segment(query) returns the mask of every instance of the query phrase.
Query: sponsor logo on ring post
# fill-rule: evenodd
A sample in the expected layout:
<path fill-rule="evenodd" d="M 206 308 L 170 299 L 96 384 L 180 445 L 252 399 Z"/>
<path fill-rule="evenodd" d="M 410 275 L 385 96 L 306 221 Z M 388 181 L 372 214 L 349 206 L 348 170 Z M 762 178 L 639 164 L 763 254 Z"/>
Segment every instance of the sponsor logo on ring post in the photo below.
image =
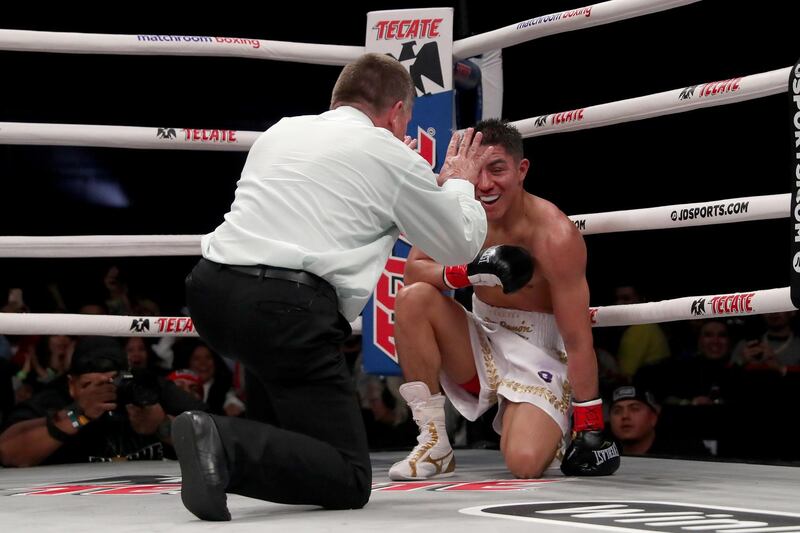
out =
<path fill-rule="evenodd" d="M 434 18 L 430 19 L 407 19 L 379 20 L 372 29 L 377 30 L 377 40 L 386 39 L 426 39 L 435 38 L 440 36 L 439 27 L 443 20 L 442 18 Z"/>

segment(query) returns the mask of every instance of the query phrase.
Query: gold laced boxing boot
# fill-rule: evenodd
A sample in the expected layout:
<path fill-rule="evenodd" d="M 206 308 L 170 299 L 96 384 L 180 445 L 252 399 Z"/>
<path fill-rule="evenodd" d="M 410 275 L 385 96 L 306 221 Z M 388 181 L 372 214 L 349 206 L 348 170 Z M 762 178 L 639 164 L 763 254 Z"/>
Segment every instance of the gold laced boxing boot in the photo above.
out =
<path fill-rule="evenodd" d="M 418 443 L 405 459 L 394 464 L 389 470 L 389 477 L 393 480 L 423 480 L 435 477 L 445 477 L 453 475 L 455 468 L 455 458 L 446 431 L 444 406 L 446 398 L 440 393 L 432 396 L 425 382 L 416 381 L 403 384 L 398 390 L 410 407 L 413 417 L 419 428 Z"/>

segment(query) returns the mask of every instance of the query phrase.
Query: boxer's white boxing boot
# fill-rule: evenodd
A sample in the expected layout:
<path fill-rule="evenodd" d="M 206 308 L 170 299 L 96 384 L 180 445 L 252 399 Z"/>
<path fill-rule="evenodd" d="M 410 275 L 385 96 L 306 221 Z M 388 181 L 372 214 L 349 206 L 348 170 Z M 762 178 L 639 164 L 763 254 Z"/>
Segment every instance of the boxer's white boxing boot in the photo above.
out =
<path fill-rule="evenodd" d="M 445 477 L 453 475 L 455 468 L 455 459 L 446 431 L 444 406 L 445 398 L 441 393 L 432 396 L 429 389 L 425 383 L 418 381 L 403 384 L 398 390 L 411 409 L 413 417 L 419 428 L 418 444 L 405 459 L 394 464 L 389 470 L 389 477 L 393 480 L 423 480 L 435 477 Z"/>

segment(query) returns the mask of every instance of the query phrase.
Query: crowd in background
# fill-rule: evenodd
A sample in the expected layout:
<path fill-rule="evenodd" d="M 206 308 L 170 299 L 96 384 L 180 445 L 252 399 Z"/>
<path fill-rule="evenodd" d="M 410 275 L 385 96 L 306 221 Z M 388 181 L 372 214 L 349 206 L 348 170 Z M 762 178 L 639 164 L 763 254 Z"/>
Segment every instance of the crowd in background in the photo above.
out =
<path fill-rule="evenodd" d="M 800 451 L 781 436 L 793 405 L 791 392 L 800 388 L 800 343 L 794 311 L 746 317 L 724 318 L 594 329 L 595 347 L 599 364 L 601 391 L 606 408 L 607 431 L 617 439 L 624 454 L 670 457 L 711 458 L 784 463 L 800 461 Z M 0 461 L 7 466 L 75 460 L 105 460 L 109 454 L 131 458 L 172 457 L 168 435 L 160 435 L 157 427 L 184 408 L 199 408 L 215 414 L 261 417 L 261 399 L 256 384 L 238 365 L 213 351 L 197 338 L 137 337 L 104 340 L 60 335 L 4 336 L 0 336 Z M 53 452 L 38 458 L 16 457 L 14 439 L 18 439 L 19 423 L 44 417 L 83 395 L 68 385 L 78 380 L 84 359 L 100 351 L 120 358 L 120 370 L 153 377 L 156 401 L 164 407 L 149 425 L 139 419 L 147 409 L 134 405 L 117 411 L 116 416 L 128 422 L 102 425 L 122 445 L 85 454 Z M 369 375 L 362 370 L 361 336 L 353 336 L 340 347 L 353 374 L 370 443 L 373 450 L 405 449 L 413 445 L 418 432 L 398 391 L 403 377 Z M 56 286 L 49 289 L 64 312 L 144 316 L 160 316 L 159 302 L 139 295 L 126 284 L 127 273 L 112 265 L 103 273 L 102 290 L 94 301 L 82 301 L 75 309 L 63 304 Z M 492 411 L 473 423 L 465 421 L 452 412 L 447 426 L 456 447 L 498 448 L 500 438 L 491 430 Z M 609 304 L 628 304 L 646 301 L 639 287 L 619 284 Z M 27 304 L 20 288 L 11 288 L 2 312 L 39 312 Z M 468 292 L 460 291 L 455 297 L 464 304 L 470 301 Z M 159 441 L 164 447 L 155 455 L 150 448 Z"/>

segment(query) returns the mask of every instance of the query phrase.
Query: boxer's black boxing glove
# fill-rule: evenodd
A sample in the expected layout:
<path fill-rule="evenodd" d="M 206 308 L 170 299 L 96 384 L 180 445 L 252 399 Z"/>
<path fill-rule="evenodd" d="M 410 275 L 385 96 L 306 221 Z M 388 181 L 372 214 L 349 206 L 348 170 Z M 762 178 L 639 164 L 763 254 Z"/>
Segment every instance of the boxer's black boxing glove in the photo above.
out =
<path fill-rule="evenodd" d="M 612 474 L 620 467 L 620 456 L 619 451 L 615 443 L 604 436 L 603 429 L 602 400 L 598 399 L 587 402 L 573 403 L 573 439 L 566 453 L 561 465 L 561 471 L 567 476 L 599 476 Z"/>
<path fill-rule="evenodd" d="M 521 247 L 510 245 L 497 245 L 482 250 L 472 262 L 466 265 L 448 266 L 443 267 L 443 278 L 446 285 L 453 289 L 462 288 L 471 285 L 497 286 L 501 285 L 505 294 L 514 292 L 525 286 L 530 280 L 533 274 L 533 261 L 529 252 Z"/>

